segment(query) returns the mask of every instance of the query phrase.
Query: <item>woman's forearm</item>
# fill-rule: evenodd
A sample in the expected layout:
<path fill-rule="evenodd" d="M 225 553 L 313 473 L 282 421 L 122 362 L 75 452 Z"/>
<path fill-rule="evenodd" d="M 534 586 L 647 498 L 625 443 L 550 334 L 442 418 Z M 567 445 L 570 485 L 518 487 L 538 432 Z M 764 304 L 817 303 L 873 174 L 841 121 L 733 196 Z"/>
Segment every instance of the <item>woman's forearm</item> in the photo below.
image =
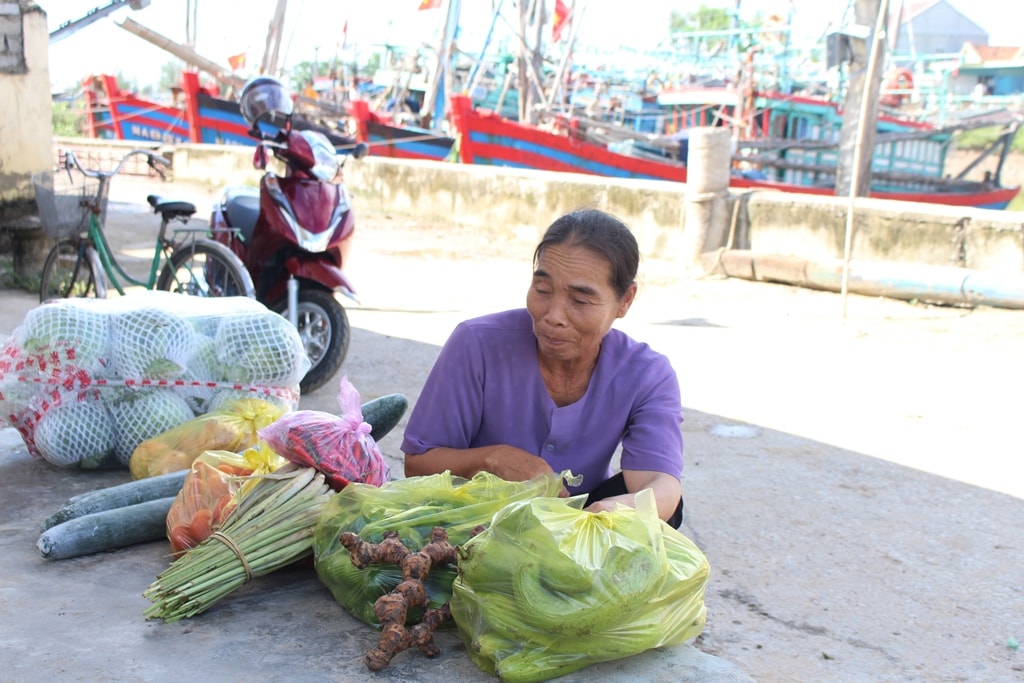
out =
<path fill-rule="evenodd" d="M 470 479 L 483 468 L 484 454 L 481 449 L 464 449 L 442 448 L 438 447 L 417 455 L 405 455 L 405 477 L 432 475 L 446 471 L 450 471 L 452 475 Z"/>
<path fill-rule="evenodd" d="M 496 445 L 465 449 L 459 449 L 440 447 L 429 450 L 422 454 L 405 456 L 405 473 L 406 477 L 428 475 L 448 471 L 456 476 L 470 478 L 481 471 L 486 471 L 509 481 L 526 481 L 539 475 L 552 472 L 550 466 L 541 458 L 521 449 L 507 445 Z"/>
<path fill-rule="evenodd" d="M 678 478 L 665 473 L 651 471 L 623 470 L 624 480 L 628 492 L 631 492 L 625 496 L 630 498 L 630 502 L 620 501 L 634 508 L 636 504 L 632 499 L 638 491 L 649 488 L 653 490 L 655 496 L 659 517 L 664 520 L 670 519 L 677 509 L 681 496 L 681 485 Z"/>

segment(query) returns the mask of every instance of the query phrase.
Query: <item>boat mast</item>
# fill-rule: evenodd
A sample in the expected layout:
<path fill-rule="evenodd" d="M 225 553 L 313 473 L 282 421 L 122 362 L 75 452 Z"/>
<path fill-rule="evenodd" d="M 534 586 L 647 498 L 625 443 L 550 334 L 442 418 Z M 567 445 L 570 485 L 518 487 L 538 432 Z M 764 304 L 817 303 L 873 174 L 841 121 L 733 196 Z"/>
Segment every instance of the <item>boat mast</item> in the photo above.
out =
<path fill-rule="evenodd" d="M 269 25 L 264 56 L 259 73 L 274 76 L 278 73 L 278 64 L 287 0 L 278 0 L 274 14 Z"/>
<path fill-rule="evenodd" d="M 852 58 L 848 66 L 848 81 L 840 133 L 840 147 L 836 181 L 836 195 L 841 196 L 852 194 L 866 197 L 870 191 L 872 154 L 874 149 L 879 109 L 878 101 L 881 88 L 882 54 L 885 41 L 873 33 L 879 26 L 884 35 L 888 12 L 889 0 L 855 0 L 855 22 L 864 34 L 864 38 L 851 37 L 850 43 Z M 856 153 L 859 146 L 862 153 Z"/>

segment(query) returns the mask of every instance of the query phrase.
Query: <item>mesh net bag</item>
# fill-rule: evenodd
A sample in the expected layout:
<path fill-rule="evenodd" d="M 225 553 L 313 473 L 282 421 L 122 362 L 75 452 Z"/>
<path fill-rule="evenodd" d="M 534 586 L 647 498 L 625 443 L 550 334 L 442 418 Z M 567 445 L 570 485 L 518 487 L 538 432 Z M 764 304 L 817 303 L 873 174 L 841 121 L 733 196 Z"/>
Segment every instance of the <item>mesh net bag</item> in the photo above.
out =
<path fill-rule="evenodd" d="M 112 352 L 115 370 L 120 377 L 148 379 L 172 379 L 180 377 L 184 373 L 189 360 L 194 353 L 197 341 L 195 330 L 183 317 L 170 312 L 149 308 L 122 311 L 112 316 L 111 324 Z"/>
<path fill-rule="evenodd" d="M 110 348 L 110 316 L 94 307 L 63 305 L 58 301 L 51 305 L 38 306 L 27 313 L 23 322 L 14 333 L 13 342 L 28 354 L 51 360 L 50 369 L 72 369 L 98 375 L 109 366 Z M 45 366 L 39 372 L 48 372 Z"/>
<path fill-rule="evenodd" d="M 35 443 L 43 458 L 55 465 L 62 467 L 80 467 L 86 469 L 112 467 L 120 464 L 111 455 L 114 449 L 117 437 L 113 420 L 107 407 L 97 392 L 91 392 L 80 401 L 63 403 L 43 414 L 35 429 Z"/>
<path fill-rule="evenodd" d="M 309 368 L 309 362 L 302 352 L 302 345 L 293 326 L 281 315 L 268 311 L 262 315 L 232 317 L 223 320 L 218 328 L 216 336 L 218 359 L 224 369 L 226 380 L 236 382 L 262 384 L 292 383 L 301 378 Z"/>
<path fill-rule="evenodd" d="M 310 365 L 297 331 L 282 317 L 253 299 L 243 297 L 203 298 L 146 290 L 110 299 L 71 299 L 49 302 L 32 309 L 0 350 L 0 421 L 18 429 L 30 453 L 61 467 L 89 468 L 127 465 L 134 449 L 141 443 L 230 400 L 259 397 L 290 413 L 298 407 L 299 381 Z"/>
<path fill-rule="evenodd" d="M 117 390 L 117 396 L 108 402 L 116 429 L 116 441 L 114 449 L 119 463 L 127 466 L 133 453 L 140 443 L 163 433 L 193 418 L 194 414 L 185 399 L 176 392 L 163 390 L 159 388 L 129 389 L 125 388 Z"/>

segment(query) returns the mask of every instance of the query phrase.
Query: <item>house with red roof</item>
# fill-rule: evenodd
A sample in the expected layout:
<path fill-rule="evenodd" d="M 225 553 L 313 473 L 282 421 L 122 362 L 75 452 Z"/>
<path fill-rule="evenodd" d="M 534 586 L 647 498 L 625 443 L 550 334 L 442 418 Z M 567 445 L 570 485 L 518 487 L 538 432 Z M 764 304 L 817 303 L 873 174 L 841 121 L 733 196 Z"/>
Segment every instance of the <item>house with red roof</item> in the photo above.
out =
<path fill-rule="evenodd" d="M 1024 47 L 978 45 L 967 42 L 962 48 L 960 55 L 960 63 L 956 70 L 958 82 L 983 83 L 987 96 L 1010 96 L 1024 93 Z"/>
<path fill-rule="evenodd" d="M 945 0 L 919 0 L 904 2 L 899 10 L 889 18 L 890 53 L 897 63 L 913 67 L 937 69 L 943 72 L 950 92 L 960 97 L 1009 96 L 1024 92 L 1024 46 L 990 46 L 988 32 Z"/>

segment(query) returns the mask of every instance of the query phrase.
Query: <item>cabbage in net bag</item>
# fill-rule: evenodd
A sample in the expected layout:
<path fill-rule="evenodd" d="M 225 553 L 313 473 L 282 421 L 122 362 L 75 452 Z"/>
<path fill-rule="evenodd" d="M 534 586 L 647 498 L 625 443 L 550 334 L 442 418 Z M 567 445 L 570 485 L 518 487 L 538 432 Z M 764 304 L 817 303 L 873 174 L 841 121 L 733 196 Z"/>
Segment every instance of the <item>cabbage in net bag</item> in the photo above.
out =
<path fill-rule="evenodd" d="M 466 542 L 476 526 L 489 524 L 494 513 L 512 501 L 526 500 L 542 496 L 557 496 L 562 489 L 562 475 L 552 473 L 526 482 L 509 482 L 487 472 L 479 473 L 469 480 L 446 473 L 396 480 L 379 487 L 355 483 L 349 484 L 330 501 L 320 517 L 314 535 L 314 563 L 319 579 L 332 593 L 337 601 L 356 617 L 378 629 L 380 625 L 374 610 L 374 603 L 381 596 L 392 591 L 403 580 L 401 568 L 392 563 L 373 563 L 364 569 L 358 569 L 351 562 L 349 551 L 340 542 L 341 532 L 348 531 L 356 533 L 367 543 L 380 543 L 387 531 L 396 531 L 405 546 L 415 553 L 429 543 L 432 527 L 444 527 L 453 546 Z M 425 583 L 430 608 L 438 608 L 450 599 L 456 571 L 452 566 L 433 568 Z M 408 610 L 407 623 L 416 623 L 422 618 L 423 608 Z"/>
<path fill-rule="evenodd" d="M 470 657 L 482 671 L 499 675 L 503 681 L 521 683 L 548 680 L 598 662 L 631 656 L 652 648 L 681 643 L 700 634 L 705 622 L 704 593 L 710 568 L 705 557 L 693 543 L 658 518 L 652 493 L 645 491 L 637 495 L 637 510 L 621 506 L 613 512 L 590 513 L 574 508 L 566 499 L 546 498 L 511 504 L 496 514 L 489 528 L 463 545 L 450 605 L 453 618 Z"/>
<path fill-rule="evenodd" d="M 310 365 L 297 332 L 283 317 L 247 297 L 201 298 L 156 291 L 141 291 L 109 299 L 67 299 L 45 303 L 29 311 L 0 351 L 0 422 L 17 428 L 30 454 L 61 467 L 126 467 L 135 448 L 142 442 L 230 400 L 242 397 L 266 399 L 289 411 L 298 406 L 299 381 Z"/>

